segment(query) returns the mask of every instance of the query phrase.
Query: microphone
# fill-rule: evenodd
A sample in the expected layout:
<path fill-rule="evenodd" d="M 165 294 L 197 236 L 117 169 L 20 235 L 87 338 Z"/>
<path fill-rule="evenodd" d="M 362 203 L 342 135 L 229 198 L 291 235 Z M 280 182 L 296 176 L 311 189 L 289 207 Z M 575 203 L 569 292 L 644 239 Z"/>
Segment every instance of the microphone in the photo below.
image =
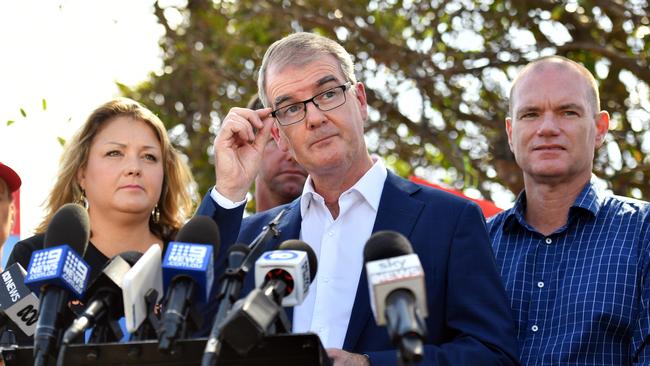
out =
<path fill-rule="evenodd" d="M 277 250 L 264 253 L 260 259 L 255 263 L 256 284 L 261 285 L 243 299 L 235 303 L 224 324 L 221 333 L 223 340 L 241 355 L 246 354 L 267 335 L 290 332 L 291 327 L 290 322 L 281 306 L 298 306 L 307 295 L 309 285 L 315 276 L 317 269 L 317 262 L 315 253 L 305 242 L 298 240 L 287 240 L 280 245 Z"/>
<path fill-rule="evenodd" d="M 22 266 L 18 263 L 14 263 L 5 270 L 0 275 L 3 284 L 0 288 L 0 312 L 21 330 L 25 335 L 30 337 L 34 334 L 38 317 L 39 299 L 24 283 L 26 272 Z"/>
<path fill-rule="evenodd" d="M 122 291 L 121 286 L 123 279 L 126 274 L 143 254 L 133 251 L 128 251 L 120 254 L 112 258 L 104 267 L 101 273 L 88 288 L 86 306 L 82 314 L 77 317 L 63 335 L 63 344 L 67 345 L 79 337 L 88 329 L 95 325 L 89 343 L 115 342 L 122 338 L 122 331 L 116 322 L 125 314 L 122 305 Z"/>
<path fill-rule="evenodd" d="M 64 314 L 68 311 L 67 306 L 70 295 L 74 298 L 81 298 L 86 287 L 89 275 L 90 269 L 86 262 L 76 253 L 83 252 L 87 245 L 90 233 L 89 220 L 87 213 L 82 206 L 70 203 L 62 206 L 53 216 L 46 230 L 44 238 L 44 249 L 33 252 L 29 264 L 25 283 L 32 291 L 40 293 L 39 317 L 34 338 L 34 355 L 35 365 L 44 365 L 50 352 L 54 357 L 58 348 L 58 344 L 65 321 Z"/>
<path fill-rule="evenodd" d="M 158 319 L 154 315 L 154 308 L 163 295 L 162 268 L 161 267 L 161 247 L 157 244 L 153 244 L 126 274 L 123 279 L 122 286 L 122 290 L 125 320 L 127 330 L 131 335 L 131 341 L 157 338 L 155 330 L 158 326 Z"/>
<path fill-rule="evenodd" d="M 401 234 L 393 231 L 379 231 L 372 235 L 368 240 L 364 248 L 364 259 L 368 281 L 372 312 L 378 325 L 386 325 L 391 340 L 398 349 L 401 360 L 404 364 L 419 362 L 423 357 L 423 343 L 426 333 L 426 325 L 423 320 L 427 317 L 426 294 L 424 279 L 424 273 L 418 256 L 414 253 L 409 240 Z"/>
<path fill-rule="evenodd" d="M 265 253 L 255 264 L 255 286 L 261 288 L 267 286 L 273 288 L 273 292 L 278 294 L 281 306 L 286 307 L 299 305 L 303 302 L 307 295 L 310 283 L 312 282 L 316 274 L 317 268 L 317 260 L 312 248 L 306 242 L 299 240 L 287 240 L 280 245 L 277 250 Z"/>
<path fill-rule="evenodd" d="M 260 255 L 271 238 L 280 236 L 278 226 L 286 210 L 282 209 L 266 226 L 264 226 L 261 232 L 248 247 L 244 249 L 245 245 L 241 244 L 235 244 L 229 252 L 228 259 L 228 267 L 224 273 L 219 293 L 216 301 L 220 301 L 218 308 L 212 323 L 212 328 L 206 344 L 201 363 L 202 366 L 211 366 L 216 364 L 216 357 L 221 347 L 220 338 L 221 329 L 228 313 L 231 309 L 235 300 L 239 297 L 244 279 L 253 263 Z"/>
<path fill-rule="evenodd" d="M 207 216 L 195 216 L 187 222 L 177 235 L 176 241 L 170 243 L 164 257 L 162 268 L 164 287 L 169 289 L 166 298 L 162 320 L 162 325 L 159 335 L 159 350 L 168 353 L 178 337 L 185 337 L 189 323 L 187 319 L 191 307 L 195 301 L 204 302 L 208 301 L 214 277 L 214 253 L 218 252 L 220 243 L 219 230 L 215 222 Z M 198 328 L 197 324 L 193 324 L 194 329 Z M 194 318 L 199 315 L 195 313 Z"/>

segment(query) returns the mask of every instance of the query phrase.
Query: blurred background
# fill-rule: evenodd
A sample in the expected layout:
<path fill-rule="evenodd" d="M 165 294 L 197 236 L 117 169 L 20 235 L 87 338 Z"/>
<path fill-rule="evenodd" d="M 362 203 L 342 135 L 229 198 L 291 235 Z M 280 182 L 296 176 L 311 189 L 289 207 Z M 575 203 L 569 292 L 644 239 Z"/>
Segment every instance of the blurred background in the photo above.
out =
<path fill-rule="evenodd" d="M 20 236 L 27 237 L 42 218 L 41 207 L 54 179 L 63 144 L 96 106 L 117 95 L 137 99 L 158 114 L 165 123 L 174 143 L 185 155 L 198 183 L 197 194 L 201 197 L 214 182 L 211 145 L 221 120 L 232 106 L 243 106 L 256 91 L 257 72 L 264 50 L 274 41 L 294 31 L 313 31 L 337 40 L 355 57 L 358 78 L 366 84 L 371 115 L 366 127 L 369 149 L 385 158 L 388 166 L 404 177 L 415 176 L 459 190 L 470 197 L 491 200 L 506 209 L 523 187 L 522 176 L 508 147 L 504 126 L 510 83 L 522 65 L 543 55 L 560 54 L 584 64 L 599 80 L 602 105 L 612 116 L 609 135 L 596 157 L 594 172 L 613 193 L 650 200 L 650 2 L 642 0 L 559 1 L 555 0 L 326 1 L 204 0 L 176 1 L 23 1 L 0 4 L 0 159 L 22 175 Z"/>

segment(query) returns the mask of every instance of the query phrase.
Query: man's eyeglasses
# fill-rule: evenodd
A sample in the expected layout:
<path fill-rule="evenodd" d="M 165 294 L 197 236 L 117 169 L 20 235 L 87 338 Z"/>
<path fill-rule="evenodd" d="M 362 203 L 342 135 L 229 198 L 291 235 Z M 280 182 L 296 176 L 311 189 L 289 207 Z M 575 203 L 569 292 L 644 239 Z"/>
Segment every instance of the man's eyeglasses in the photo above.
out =
<path fill-rule="evenodd" d="M 280 125 L 285 126 L 297 123 L 303 120 L 306 115 L 306 107 L 307 103 L 312 102 L 320 111 L 329 111 L 343 105 L 346 101 L 345 91 L 351 86 L 351 82 L 346 82 L 348 83 L 334 87 L 318 94 L 309 99 L 281 107 L 271 112 L 271 115 L 276 118 Z"/>

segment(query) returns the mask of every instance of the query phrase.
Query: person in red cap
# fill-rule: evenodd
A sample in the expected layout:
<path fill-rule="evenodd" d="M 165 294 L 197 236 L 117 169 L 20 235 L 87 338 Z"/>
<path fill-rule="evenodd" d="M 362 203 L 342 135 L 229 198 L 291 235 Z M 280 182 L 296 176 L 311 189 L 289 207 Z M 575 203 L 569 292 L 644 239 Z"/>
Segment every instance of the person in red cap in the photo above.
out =
<path fill-rule="evenodd" d="M 14 170 L 0 162 L 0 261 L 2 258 L 2 248 L 8 237 L 14 224 L 15 216 L 15 206 L 13 200 L 13 194 L 21 185 L 21 180 L 17 173 Z"/>

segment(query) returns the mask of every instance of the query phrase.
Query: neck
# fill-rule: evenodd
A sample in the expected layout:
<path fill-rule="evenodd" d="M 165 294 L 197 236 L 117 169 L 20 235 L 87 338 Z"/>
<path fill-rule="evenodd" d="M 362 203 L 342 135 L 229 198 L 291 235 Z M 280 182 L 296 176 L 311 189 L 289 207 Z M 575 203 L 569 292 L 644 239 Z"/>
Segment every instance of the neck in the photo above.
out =
<path fill-rule="evenodd" d="M 108 215 L 100 213 L 94 213 L 91 208 L 90 220 L 91 228 L 91 240 L 94 246 L 101 252 L 109 258 L 126 251 L 136 251 L 144 253 L 153 243 L 164 244 L 161 239 L 152 234 L 149 228 L 149 215 L 144 216 L 140 214 L 128 214 Z"/>
<path fill-rule="evenodd" d="M 324 198 L 325 203 L 334 219 L 338 217 L 340 210 L 338 203 L 341 194 L 349 189 L 361 179 L 366 172 L 372 168 L 373 162 L 369 155 L 365 154 L 363 160 L 354 163 L 355 165 L 342 174 L 338 172 L 331 174 L 310 174 L 315 191 Z"/>
<path fill-rule="evenodd" d="M 266 186 L 260 178 L 256 178 L 255 183 L 255 200 L 256 212 L 259 212 L 267 210 L 285 203 L 282 198 L 277 195 Z"/>
<path fill-rule="evenodd" d="M 550 184 L 533 182 L 525 176 L 524 178 L 526 194 L 526 210 L 525 214 L 526 222 L 543 235 L 549 235 L 567 223 L 569 210 L 584 187 L 588 183 L 589 179 L 575 180 L 571 182 L 559 184 Z"/>

